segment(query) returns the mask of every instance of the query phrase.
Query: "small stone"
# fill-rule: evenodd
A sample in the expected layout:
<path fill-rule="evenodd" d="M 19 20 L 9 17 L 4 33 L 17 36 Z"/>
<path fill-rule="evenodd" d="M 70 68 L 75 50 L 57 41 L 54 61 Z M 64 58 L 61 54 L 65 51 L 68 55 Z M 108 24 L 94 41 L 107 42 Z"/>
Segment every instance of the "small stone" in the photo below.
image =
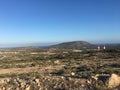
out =
<path fill-rule="evenodd" d="M 70 74 L 73 76 L 76 74 L 73 72 Z"/>
<path fill-rule="evenodd" d="M 64 79 L 64 76 L 61 76 L 62 79 Z"/>
<path fill-rule="evenodd" d="M 61 61 L 58 60 L 54 61 L 54 64 L 59 64 L 60 62 Z"/>
<path fill-rule="evenodd" d="M 39 79 L 35 79 L 35 82 L 38 83 L 41 81 Z"/>
<path fill-rule="evenodd" d="M 31 90 L 31 86 L 29 86 L 31 85 L 27 86 L 25 90 Z"/>
<path fill-rule="evenodd" d="M 22 81 L 21 86 L 23 89 L 26 85 L 26 83 L 24 82 L 23 83 Z"/>
<path fill-rule="evenodd" d="M 83 87 L 86 85 L 82 84 L 80 85 Z"/>
<path fill-rule="evenodd" d="M 6 88 L 4 87 L 2 87 L 2 90 L 6 90 Z"/>

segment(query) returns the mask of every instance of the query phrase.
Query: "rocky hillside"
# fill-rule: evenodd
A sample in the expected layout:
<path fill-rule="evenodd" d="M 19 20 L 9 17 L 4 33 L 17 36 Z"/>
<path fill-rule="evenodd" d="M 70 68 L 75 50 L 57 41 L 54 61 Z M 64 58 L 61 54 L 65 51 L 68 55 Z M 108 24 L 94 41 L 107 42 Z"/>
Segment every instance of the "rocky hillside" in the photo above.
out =
<path fill-rule="evenodd" d="M 92 48 L 96 45 L 93 45 L 88 42 L 84 41 L 74 41 L 72 42 L 66 42 L 55 45 L 49 46 L 49 48 L 53 48 L 66 49 L 87 49 Z"/>

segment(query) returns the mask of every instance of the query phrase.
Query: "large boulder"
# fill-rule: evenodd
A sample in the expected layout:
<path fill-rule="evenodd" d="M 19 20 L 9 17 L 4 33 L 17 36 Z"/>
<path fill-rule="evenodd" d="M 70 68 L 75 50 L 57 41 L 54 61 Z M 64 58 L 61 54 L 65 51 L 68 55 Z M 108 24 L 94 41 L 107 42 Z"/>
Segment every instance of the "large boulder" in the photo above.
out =
<path fill-rule="evenodd" d="M 117 74 L 112 74 L 110 78 L 109 77 L 108 86 L 110 88 L 114 88 L 119 86 L 120 84 L 120 76 L 116 75 Z"/>

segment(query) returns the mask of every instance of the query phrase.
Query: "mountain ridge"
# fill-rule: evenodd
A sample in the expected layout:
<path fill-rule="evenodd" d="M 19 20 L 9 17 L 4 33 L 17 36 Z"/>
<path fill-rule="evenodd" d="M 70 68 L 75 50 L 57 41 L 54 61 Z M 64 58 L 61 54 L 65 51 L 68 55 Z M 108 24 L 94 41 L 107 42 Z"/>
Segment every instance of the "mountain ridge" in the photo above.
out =
<path fill-rule="evenodd" d="M 95 45 L 92 44 L 86 41 L 72 41 L 68 42 L 65 42 L 54 45 L 48 46 L 48 48 L 53 48 L 66 49 L 86 49 L 94 47 Z"/>

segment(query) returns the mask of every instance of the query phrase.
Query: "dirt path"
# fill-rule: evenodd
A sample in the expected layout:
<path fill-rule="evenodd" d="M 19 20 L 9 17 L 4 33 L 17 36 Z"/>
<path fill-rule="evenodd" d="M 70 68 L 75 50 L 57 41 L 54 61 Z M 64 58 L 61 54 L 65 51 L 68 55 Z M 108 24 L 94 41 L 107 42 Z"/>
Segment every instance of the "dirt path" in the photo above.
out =
<path fill-rule="evenodd" d="M 38 68 L 36 67 L 29 67 L 25 68 L 14 68 L 4 69 L 0 69 L 0 74 L 6 74 L 19 73 L 17 74 L 22 73 L 26 73 L 32 71 L 34 71 Z"/>
<path fill-rule="evenodd" d="M 60 69 L 65 65 L 56 65 L 58 66 L 54 66 L 40 67 L 39 66 L 33 67 L 19 68 L 14 68 L 4 69 L 0 69 L 0 74 L 10 74 L 14 73 L 18 74 L 32 72 L 37 72 L 42 73 L 46 71 L 44 70 L 52 70 L 56 69 Z"/>

